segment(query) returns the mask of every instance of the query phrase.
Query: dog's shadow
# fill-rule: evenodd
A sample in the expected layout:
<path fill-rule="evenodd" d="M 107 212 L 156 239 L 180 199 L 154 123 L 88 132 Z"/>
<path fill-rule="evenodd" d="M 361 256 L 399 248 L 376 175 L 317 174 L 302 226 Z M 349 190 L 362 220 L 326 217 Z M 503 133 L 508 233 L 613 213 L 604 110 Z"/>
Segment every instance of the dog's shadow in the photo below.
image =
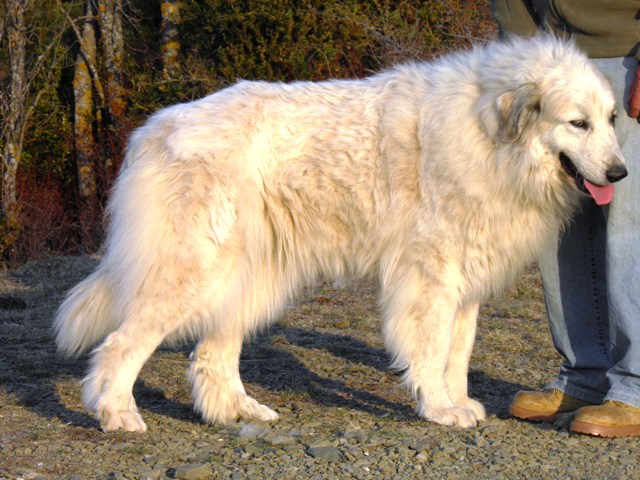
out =
<path fill-rule="evenodd" d="M 318 404 L 318 408 L 329 406 L 362 411 L 374 415 L 414 416 L 414 403 L 407 391 L 402 395 L 385 395 L 384 388 L 402 383 L 400 375 L 389 370 L 390 359 L 384 349 L 369 344 L 351 335 L 277 325 L 244 346 L 241 362 L 241 373 L 248 390 L 255 388 L 272 398 L 262 399 L 259 392 L 255 396 L 260 402 L 287 404 L 287 398 Z M 88 355 L 73 360 L 65 359 L 56 353 L 50 323 L 64 291 L 78 280 L 70 274 L 60 286 L 48 286 L 47 275 L 52 271 L 58 276 L 67 271 L 67 260 L 44 262 L 45 272 L 27 270 L 6 277 L 6 281 L 20 283 L 24 288 L 15 290 L 9 284 L 0 295 L 0 387 L 4 388 L 9 400 L 25 407 L 39 416 L 94 430 L 99 424 L 82 406 L 77 383 L 86 374 Z M 141 409 L 180 420 L 198 422 L 200 417 L 193 412 L 191 403 L 170 399 L 159 386 L 151 386 L 139 379 L 134 386 L 134 394 Z M 470 375 L 470 394 L 485 404 L 489 414 L 505 415 L 507 402 L 522 386 L 490 377 L 479 371 L 472 371 Z M 364 372 L 341 376 L 341 372 L 325 365 L 316 368 L 313 358 L 319 351 L 323 357 L 317 363 L 335 360 Z M 189 345 L 174 351 L 184 356 L 184 373 L 188 367 Z M 367 375 L 373 378 L 373 382 L 387 380 L 382 388 L 366 388 L 372 384 L 371 378 L 360 381 Z M 89 260 L 81 264 L 86 274 L 95 267 L 95 261 Z M 61 399 L 59 393 L 63 388 L 74 388 L 74 394 Z"/>
<path fill-rule="evenodd" d="M 278 391 L 297 392 L 308 397 L 320 406 L 328 405 L 362 411 L 375 415 L 415 416 L 414 410 L 415 404 L 408 389 L 400 388 L 401 395 L 388 396 L 383 393 L 377 394 L 367 390 L 366 383 L 382 383 L 394 389 L 402 383 L 402 373 L 390 369 L 391 357 L 383 348 L 372 346 L 353 336 L 326 332 L 281 327 L 274 330 L 247 348 L 246 361 L 256 357 L 259 361 L 245 364 L 241 368 L 243 379 L 247 382 L 260 385 L 265 388 Z M 473 370 L 469 374 L 470 396 L 479 400 L 485 405 L 488 414 L 503 417 L 507 416 L 507 406 L 517 391 L 524 389 L 524 385 L 493 378 L 481 371 Z M 278 340 L 282 337 L 296 349 L 319 349 L 363 371 L 355 379 L 342 377 L 331 368 L 319 373 L 304 366 L 300 360 L 284 349 L 278 347 Z M 350 385 L 364 383 L 364 388 Z M 317 360 L 324 363 L 328 360 Z"/>
<path fill-rule="evenodd" d="M 383 349 L 371 346 L 351 336 L 289 328 L 276 328 L 245 346 L 241 362 L 241 373 L 248 390 L 254 386 L 273 391 L 274 398 L 281 394 L 285 396 L 281 403 L 286 403 L 287 398 L 300 399 L 314 403 L 321 407 L 339 407 L 364 412 L 376 416 L 413 417 L 414 404 L 408 392 L 400 403 L 362 388 L 354 387 L 347 380 L 332 372 L 319 374 L 309 369 L 293 354 L 275 345 L 273 339 L 284 339 L 295 348 L 323 349 L 333 356 L 341 358 L 349 364 L 358 364 L 374 376 L 394 376 L 393 381 L 401 382 L 400 375 L 389 370 L 389 356 Z M 58 419 L 61 423 L 92 429 L 98 428 L 98 421 L 84 411 L 80 404 L 68 407 L 62 402 L 57 392 L 57 382 L 62 376 L 67 381 L 79 381 L 86 372 L 87 355 L 73 361 L 56 357 L 52 340 L 50 344 L 41 344 L 37 352 L 31 350 L 32 358 L 47 358 L 56 365 L 57 376 L 34 376 L 33 365 L 24 359 L 4 357 L 5 368 L 11 373 L 12 378 L 29 378 L 28 383 L 21 385 L 12 380 L 5 385 L 7 391 L 19 399 L 19 403 L 43 418 Z M 470 395 L 485 404 L 488 415 L 505 416 L 508 401 L 521 385 L 494 379 L 479 371 L 471 371 L 470 376 Z M 199 422 L 199 416 L 193 412 L 191 404 L 170 399 L 160 388 L 147 386 L 143 380 L 137 380 L 133 393 L 141 409 L 182 421 Z M 188 348 L 178 349 L 185 356 L 185 373 L 188 366 Z"/>
<path fill-rule="evenodd" d="M 319 409 L 325 407 L 337 407 L 364 412 L 376 416 L 392 416 L 398 418 L 415 417 L 413 400 L 407 390 L 400 401 L 352 384 L 360 383 L 358 379 L 374 383 L 378 381 L 393 385 L 399 385 L 402 379 L 400 374 L 389 369 L 390 357 L 384 349 L 372 346 L 352 336 L 293 328 L 276 327 L 244 346 L 240 367 L 242 379 L 249 393 L 255 387 L 272 392 L 271 402 L 296 404 L 299 400 L 316 404 Z M 503 418 L 507 416 L 507 405 L 515 393 L 525 387 L 519 384 L 492 378 L 481 371 L 471 371 L 469 375 L 470 395 L 485 404 L 488 414 Z M 200 417 L 193 412 L 191 404 L 177 402 L 165 396 L 160 389 L 147 387 L 142 381 L 138 381 L 134 392 L 140 407 L 161 415 L 169 415 L 177 419 L 198 422 Z M 291 347 L 296 350 L 309 349 L 315 351 L 301 354 L 303 357 L 316 355 L 318 349 L 343 360 L 348 364 L 367 372 L 358 374 L 355 383 L 352 377 L 344 378 L 330 368 L 319 373 L 307 367 L 299 357 L 289 351 Z M 269 402 L 257 395 L 256 399 L 273 407 Z M 188 351 L 183 349 L 186 371 Z M 286 343 L 288 348 L 279 348 L 282 342 Z"/>

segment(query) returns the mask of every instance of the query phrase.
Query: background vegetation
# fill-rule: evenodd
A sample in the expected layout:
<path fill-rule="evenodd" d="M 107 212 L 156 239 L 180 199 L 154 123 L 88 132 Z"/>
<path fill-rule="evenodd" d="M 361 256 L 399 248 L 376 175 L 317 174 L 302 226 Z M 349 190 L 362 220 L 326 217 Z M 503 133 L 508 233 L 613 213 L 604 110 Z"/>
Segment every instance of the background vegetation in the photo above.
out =
<path fill-rule="evenodd" d="M 488 1 L 478 0 L 276 0 L 0 0 L 0 154 L 2 158 L 2 210 L 0 214 L 0 261 L 8 266 L 47 254 L 96 251 L 103 235 L 103 209 L 119 167 L 128 133 L 154 111 L 168 105 L 197 98 L 235 82 L 239 78 L 281 81 L 363 77 L 394 63 L 412 59 L 427 59 L 452 49 L 462 48 L 494 36 L 495 28 L 488 11 Z"/>

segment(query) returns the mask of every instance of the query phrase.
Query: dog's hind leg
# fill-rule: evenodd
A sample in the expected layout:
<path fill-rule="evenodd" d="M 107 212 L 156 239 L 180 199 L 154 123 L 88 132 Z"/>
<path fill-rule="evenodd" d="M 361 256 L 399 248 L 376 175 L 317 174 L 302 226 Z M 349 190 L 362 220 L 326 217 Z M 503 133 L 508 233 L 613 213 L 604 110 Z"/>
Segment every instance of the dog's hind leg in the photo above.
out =
<path fill-rule="evenodd" d="M 247 395 L 240 378 L 239 363 L 243 339 L 243 332 L 232 332 L 211 334 L 200 341 L 192 355 L 189 376 L 193 389 L 195 408 L 208 423 L 228 424 L 240 418 L 247 419 L 255 418 L 264 421 L 273 421 L 278 420 L 278 414 L 264 405 L 259 404 L 256 400 Z"/>
<path fill-rule="evenodd" d="M 487 417 L 483 404 L 468 397 L 468 374 L 469 362 L 473 348 L 479 309 L 479 304 L 474 304 L 459 307 L 456 313 L 454 328 L 452 336 L 451 347 L 445 377 L 450 398 L 455 406 L 466 408 L 472 410 L 478 420 L 483 420 Z"/>
<path fill-rule="evenodd" d="M 89 372 L 83 381 L 83 401 L 87 407 L 95 413 L 103 430 L 108 431 L 122 429 L 128 431 L 146 431 L 146 426 L 139 413 L 132 393 L 133 385 L 144 363 L 169 332 L 166 327 L 174 321 L 173 310 L 168 299 L 163 300 L 157 299 L 136 303 L 129 311 L 126 319 L 117 330 L 107 336 L 103 343 L 93 352 Z"/>

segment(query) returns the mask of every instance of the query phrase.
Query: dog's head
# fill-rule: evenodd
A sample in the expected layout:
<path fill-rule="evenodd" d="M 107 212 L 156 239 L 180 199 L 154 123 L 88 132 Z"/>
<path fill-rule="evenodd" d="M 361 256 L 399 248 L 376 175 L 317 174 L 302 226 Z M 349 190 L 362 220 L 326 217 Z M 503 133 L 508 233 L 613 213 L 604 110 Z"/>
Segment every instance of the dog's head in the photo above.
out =
<path fill-rule="evenodd" d="M 599 205 L 609 203 L 613 195 L 613 184 L 627 175 L 627 170 L 614 130 L 615 119 L 617 115 L 613 93 L 609 84 L 602 74 L 580 53 L 570 46 L 566 58 L 536 66 L 533 58 L 528 68 L 540 70 L 530 72 L 527 81 L 521 81 L 516 88 L 508 89 L 497 96 L 492 109 L 493 113 L 484 115 L 486 130 L 502 145 L 526 145 L 526 152 L 535 152 L 535 157 L 543 159 L 544 167 L 567 185 L 571 185 L 581 192 L 592 196 Z"/>

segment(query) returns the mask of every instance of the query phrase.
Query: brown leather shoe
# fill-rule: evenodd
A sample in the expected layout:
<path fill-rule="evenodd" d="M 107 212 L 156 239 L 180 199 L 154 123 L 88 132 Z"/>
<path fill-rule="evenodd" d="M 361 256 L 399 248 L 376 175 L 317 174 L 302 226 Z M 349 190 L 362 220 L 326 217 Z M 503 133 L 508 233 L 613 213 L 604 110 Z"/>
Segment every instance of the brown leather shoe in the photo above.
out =
<path fill-rule="evenodd" d="M 509 413 L 513 416 L 525 420 L 543 422 L 554 422 L 558 414 L 572 412 L 586 406 L 591 406 L 593 404 L 569 395 L 556 389 L 541 391 L 521 391 L 516 394 L 512 403 L 509 407 Z"/>
<path fill-rule="evenodd" d="M 586 407 L 582 408 L 577 412 L 574 420 L 569 427 L 571 431 L 591 435 L 607 437 L 617 437 L 640 436 L 640 408 L 635 407 L 618 401 L 605 401 L 602 405 Z"/>

